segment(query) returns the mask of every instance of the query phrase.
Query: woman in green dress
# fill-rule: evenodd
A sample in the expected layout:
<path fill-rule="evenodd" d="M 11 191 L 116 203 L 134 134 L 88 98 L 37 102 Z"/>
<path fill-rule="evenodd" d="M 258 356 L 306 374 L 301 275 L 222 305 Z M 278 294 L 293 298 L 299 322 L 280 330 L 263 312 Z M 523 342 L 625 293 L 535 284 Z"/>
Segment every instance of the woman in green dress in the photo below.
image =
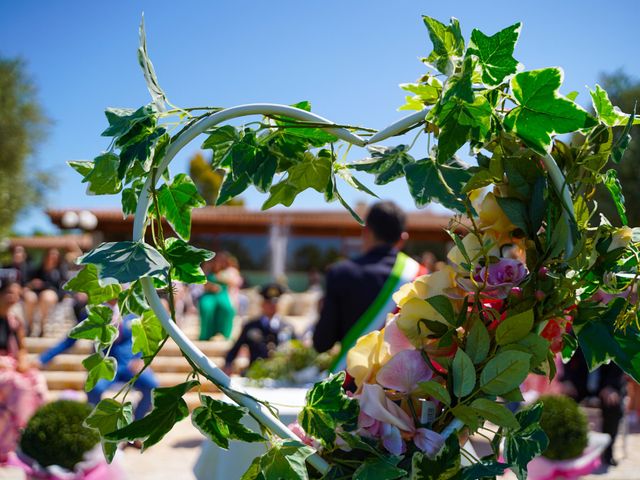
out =
<path fill-rule="evenodd" d="M 211 261 L 204 265 L 204 269 L 208 280 L 205 286 L 205 292 L 200 298 L 199 304 L 200 322 L 200 340 L 208 340 L 218 334 L 222 334 L 226 339 L 230 338 L 232 330 L 235 311 L 230 298 L 228 280 L 224 275 L 224 271 L 228 265 L 228 254 L 225 252 L 219 252 Z"/>

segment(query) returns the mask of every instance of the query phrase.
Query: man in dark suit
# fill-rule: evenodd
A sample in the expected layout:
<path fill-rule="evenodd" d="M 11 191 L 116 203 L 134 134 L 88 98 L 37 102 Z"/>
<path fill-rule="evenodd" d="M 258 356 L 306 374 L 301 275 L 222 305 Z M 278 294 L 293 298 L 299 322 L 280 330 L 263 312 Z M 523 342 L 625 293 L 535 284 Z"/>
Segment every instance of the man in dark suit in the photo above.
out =
<path fill-rule="evenodd" d="M 280 297 L 284 292 L 283 286 L 273 282 L 262 287 L 260 293 L 263 297 L 262 308 L 262 315 L 245 324 L 237 340 L 226 356 L 224 369 L 228 374 L 232 369 L 232 364 L 243 344 L 248 347 L 250 356 L 250 364 L 259 358 L 267 358 L 271 352 L 280 344 L 295 338 L 293 328 L 277 316 L 277 304 Z"/>
<path fill-rule="evenodd" d="M 602 455 L 602 460 L 606 465 L 615 466 L 617 463 L 613 457 L 613 446 L 618 432 L 620 420 L 623 416 L 623 402 L 626 389 L 626 382 L 623 371 L 612 362 L 601 366 L 592 372 L 589 372 L 587 364 L 581 351 L 579 349 L 565 366 L 561 379 L 565 393 L 578 402 L 591 397 L 598 398 L 602 419 L 602 431 L 611 436 L 611 442 Z"/>
<path fill-rule="evenodd" d="M 320 352 L 328 351 L 336 342 L 341 342 L 341 351 L 331 370 L 335 371 L 345 368 L 346 352 L 360 336 L 383 327 L 388 313 L 392 313 L 396 307 L 391 296 L 402 284 L 411 281 L 419 274 L 426 273 L 417 262 L 397 250 L 407 237 L 405 230 L 406 215 L 394 202 L 382 201 L 372 205 L 367 215 L 362 237 L 364 254 L 354 259 L 342 261 L 329 268 L 326 277 L 326 291 L 319 320 L 315 328 L 313 339 L 314 348 Z"/>

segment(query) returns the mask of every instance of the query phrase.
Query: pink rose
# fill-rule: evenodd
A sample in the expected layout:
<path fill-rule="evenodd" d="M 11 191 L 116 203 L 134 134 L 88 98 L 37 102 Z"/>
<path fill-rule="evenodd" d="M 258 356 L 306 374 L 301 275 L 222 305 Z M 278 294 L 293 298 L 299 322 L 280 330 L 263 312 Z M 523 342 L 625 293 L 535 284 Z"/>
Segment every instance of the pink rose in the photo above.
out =
<path fill-rule="evenodd" d="M 480 285 L 484 284 L 483 293 L 496 298 L 506 298 L 512 288 L 517 287 L 525 278 L 529 274 L 526 266 L 519 260 L 507 258 L 502 258 L 496 263 L 491 263 L 490 265 L 482 267 L 478 266 L 474 277 L 475 282 Z"/>

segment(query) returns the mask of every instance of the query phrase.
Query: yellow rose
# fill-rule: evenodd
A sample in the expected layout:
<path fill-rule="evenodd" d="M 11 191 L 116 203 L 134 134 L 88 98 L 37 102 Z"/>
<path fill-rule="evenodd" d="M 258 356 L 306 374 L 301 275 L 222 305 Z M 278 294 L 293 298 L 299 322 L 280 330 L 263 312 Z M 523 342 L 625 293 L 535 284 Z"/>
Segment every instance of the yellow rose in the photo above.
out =
<path fill-rule="evenodd" d="M 390 347 L 384 340 L 384 329 L 373 331 L 359 338 L 354 346 L 347 352 L 347 372 L 353 377 L 357 387 L 374 379 L 379 369 L 391 358 Z"/>
<path fill-rule="evenodd" d="M 633 229 L 627 226 L 625 226 L 620 228 L 616 229 L 612 237 L 612 241 L 608 249 L 608 253 L 609 252 L 618 248 L 625 248 L 631 243 L 633 234 Z"/>
<path fill-rule="evenodd" d="M 488 192 L 481 201 L 475 198 L 474 207 L 478 213 L 480 228 L 484 231 L 488 231 L 500 238 L 508 237 L 511 232 L 516 229 L 497 202 L 496 197 L 493 192 Z"/>
<path fill-rule="evenodd" d="M 422 343 L 422 338 L 430 332 L 423 323 L 418 322 L 423 319 L 433 320 L 448 324 L 453 319 L 444 319 L 425 299 L 440 295 L 455 295 L 459 289 L 456 282 L 456 272 L 449 265 L 441 270 L 418 278 L 408 287 L 400 290 L 394 298 L 401 308 L 397 318 L 397 325 L 414 346 L 419 347 Z M 451 299 L 455 311 L 459 307 L 459 300 Z"/>

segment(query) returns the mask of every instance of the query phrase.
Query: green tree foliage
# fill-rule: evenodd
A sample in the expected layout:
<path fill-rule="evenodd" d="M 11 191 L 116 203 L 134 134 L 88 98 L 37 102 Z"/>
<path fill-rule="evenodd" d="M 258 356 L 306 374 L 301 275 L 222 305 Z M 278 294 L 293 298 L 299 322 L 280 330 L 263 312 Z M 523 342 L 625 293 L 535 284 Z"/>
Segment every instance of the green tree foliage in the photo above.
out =
<path fill-rule="evenodd" d="M 194 182 L 200 194 L 204 199 L 207 205 L 215 205 L 224 176 L 212 168 L 210 163 L 205 159 L 203 154 L 198 152 L 189 160 L 189 175 Z M 244 205 L 244 200 L 240 198 L 234 198 L 225 203 L 226 205 L 233 206 L 240 206 Z"/>
<path fill-rule="evenodd" d="M 24 61 L 17 59 L 0 58 L 0 132 L 0 238 L 7 235 L 19 214 L 27 208 L 36 204 L 41 200 L 46 189 L 51 186 L 51 177 L 42 170 L 27 164 L 44 137 L 49 121 L 44 114 L 36 96 L 36 88 L 27 75 Z"/>
<path fill-rule="evenodd" d="M 612 168 L 617 171 L 618 178 L 623 187 L 623 192 L 627 209 L 626 213 L 629 226 L 640 225 L 640 171 L 638 167 L 640 160 L 640 125 L 634 125 L 631 131 L 631 140 L 619 164 L 615 164 L 611 159 L 606 168 Z M 632 112 L 636 102 L 640 102 L 640 79 L 635 79 L 631 77 L 622 70 L 609 74 L 602 74 L 601 79 L 602 87 L 607 91 L 612 104 L 618 107 L 624 112 Z M 615 202 L 607 190 L 603 188 L 597 192 L 596 199 L 602 211 L 613 224 L 620 225 L 620 220 L 618 216 Z"/>

